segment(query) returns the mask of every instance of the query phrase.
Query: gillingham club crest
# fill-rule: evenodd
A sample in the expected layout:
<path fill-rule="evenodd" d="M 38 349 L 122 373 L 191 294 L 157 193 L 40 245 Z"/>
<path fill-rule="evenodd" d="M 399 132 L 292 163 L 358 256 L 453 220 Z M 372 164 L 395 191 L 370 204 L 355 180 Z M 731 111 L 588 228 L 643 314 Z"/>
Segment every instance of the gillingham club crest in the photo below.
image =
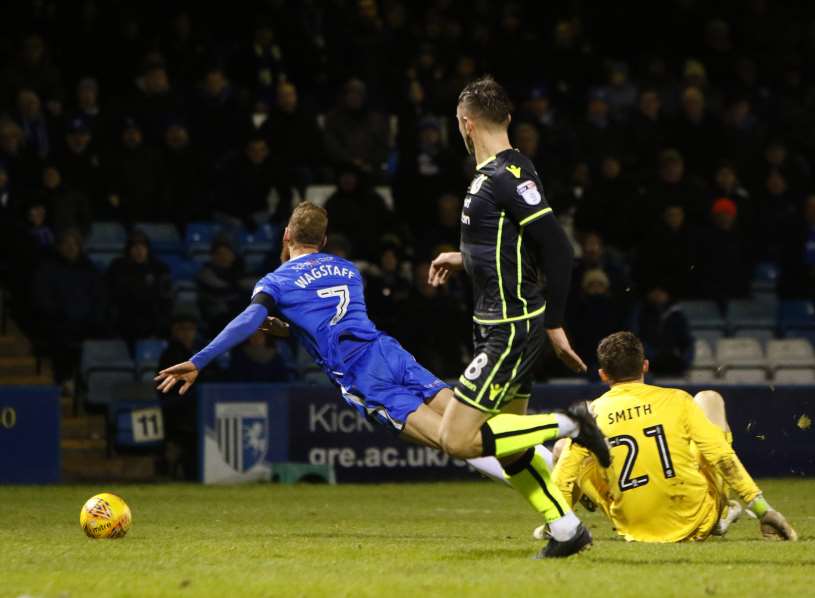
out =
<path fill-rule="evenodd" d="M 249 402 L 247 403 L 217 403 L 215 411 L 215 433 L 218 449 L 224 460 L 228 464 L 236 471 L 241 473 L 249 471 L 256 465 L 264 460 L 268 447 L 268 405 L 264 402 Z"/>

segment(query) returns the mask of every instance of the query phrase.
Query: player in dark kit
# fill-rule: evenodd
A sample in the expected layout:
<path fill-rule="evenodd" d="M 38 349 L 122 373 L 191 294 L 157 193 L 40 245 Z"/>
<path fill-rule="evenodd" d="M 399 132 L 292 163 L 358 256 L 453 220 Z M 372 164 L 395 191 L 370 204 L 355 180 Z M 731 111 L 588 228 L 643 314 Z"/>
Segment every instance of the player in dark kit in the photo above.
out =
<path fill-rule="evenodd" d="M 590 534 L 571 510 L 551 478 L 549 468 L 533 447 L 557 435 L 570 436 L 596 454 L 601 465 L 610 465 L 609 450 L 603 436 L 584 403 L 569 409 L 570 421 L 556 414 L 526 415 L 533 367 L 548 336 L 558 357 L 576 372 L 586 371 L 586 365 L 572 349 L 562 328 L 574 254 L 570 242 L 544 199 L 541 182 L 531 162 L 511 146 L 507 135 L 511 105 L 503 87 L 487 76 L 468 85 L 460 94 L 457 110 L 458 126 L 468 151 L 476 156 L 476 173 L 464 199 L 460 252 L 442 253 L 432 262 L 429 282 L 435 286 L 445 283 L 452 271 L 463 268 L 472 280 L 475 303 L 474 324 L 475 356 L 458 381 L 454 390 L 456 401 L 451 401 L 443 415 L 440 436 L 444 451 L 461 458 L 494 455 L 502 462 L 510 483 L 544 516 L 552 537 L 539 556 L 569 556 L 591 544 Z M 545 274 L 545 292 L 542 287 L 539 270 Z"/>

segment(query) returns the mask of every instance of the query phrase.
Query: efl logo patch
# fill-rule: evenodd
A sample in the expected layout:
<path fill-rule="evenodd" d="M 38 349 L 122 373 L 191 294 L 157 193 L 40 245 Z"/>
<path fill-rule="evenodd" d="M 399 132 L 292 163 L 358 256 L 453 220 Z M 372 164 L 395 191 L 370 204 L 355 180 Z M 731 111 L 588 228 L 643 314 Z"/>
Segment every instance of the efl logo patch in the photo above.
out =
<path fill-rule="evenodd" d="M 515 188 L 517 192 L 524 200 L 528 205 L 536 205 L 540 203 L 542 198 L 535 182 L 530 180 L 522 183 Z"/>

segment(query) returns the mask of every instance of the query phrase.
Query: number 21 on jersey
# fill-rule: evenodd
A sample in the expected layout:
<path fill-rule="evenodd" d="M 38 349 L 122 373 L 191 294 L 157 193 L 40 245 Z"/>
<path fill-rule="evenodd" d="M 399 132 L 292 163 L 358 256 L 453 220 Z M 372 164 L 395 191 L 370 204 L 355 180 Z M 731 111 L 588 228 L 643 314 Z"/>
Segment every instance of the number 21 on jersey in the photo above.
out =
<path fill-rule="evenodd" d="M 331 298 L 335 297 L 339 299 L 336 308 L 336 313 L 329 323 L 332 326 L 336 325 L 346 314 L 350 301 L 350 291 L 348 285 L 339 285 L 318 290 L 317 295 L 322 298 Z"/>
<path fill-rule="evenodd" d="M 630 435 L 618 435 L 607 439 L 611 447 L 623 446 L 627 448 L 627 453 L 619 477 L 619 486 L 621 491 L 631 490 L 648 484 L 650 477 L 646 474 L 635 477 L 631 477 L 639 452 L 639 446 L 636 439 Z M 676 476 L 667 442 L 663 425 L 659 424 L 642 429 L 644 436 L 654 438 L 659 455 L 664 477 L 668 479 Z"/>

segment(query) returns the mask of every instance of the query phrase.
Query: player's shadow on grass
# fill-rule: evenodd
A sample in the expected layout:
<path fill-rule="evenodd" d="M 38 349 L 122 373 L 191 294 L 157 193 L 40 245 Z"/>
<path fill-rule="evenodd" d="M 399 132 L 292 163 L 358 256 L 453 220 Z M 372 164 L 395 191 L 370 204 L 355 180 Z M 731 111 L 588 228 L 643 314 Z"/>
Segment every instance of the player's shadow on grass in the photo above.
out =
<path fill-rule="evenodd" d="M 503 560 L 512 559 L 528 559 L 535 554 L 535 549 L 519 547 L 519 548 L 478 549 L 464 550 L 456 551 L 442 558 L 445 560 L 461 560 L 470 561 L 480 559 L 498 558 Z"/>

